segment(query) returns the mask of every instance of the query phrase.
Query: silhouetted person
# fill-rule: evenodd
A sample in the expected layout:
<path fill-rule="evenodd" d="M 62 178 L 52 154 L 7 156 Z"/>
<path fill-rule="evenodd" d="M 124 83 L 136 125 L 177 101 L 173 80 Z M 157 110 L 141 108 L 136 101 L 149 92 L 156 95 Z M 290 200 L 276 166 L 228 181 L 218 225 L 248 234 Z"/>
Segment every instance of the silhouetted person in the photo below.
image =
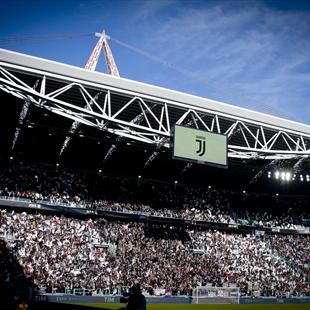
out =
<path fill-rule="evenodd" d="M 15 309 L 21 303 L 25 305 L 30 300 L 32 291 L 32 284 L 30 279 L 26 278 L 23 269 L 19 264 L 15 257 L 7 247 L 5 241 L 0 240 L 0 304 L 2 307 L 2 309 Z"/>
<path fill-rule="evenodd" d="M 139 283 L 135 283 L 130 289 L 128 301 L 128 303 L 125 309 L 128 310 L 146 310 L 146 300 L 144 296 L 141 292 L 140 285 Z"/>

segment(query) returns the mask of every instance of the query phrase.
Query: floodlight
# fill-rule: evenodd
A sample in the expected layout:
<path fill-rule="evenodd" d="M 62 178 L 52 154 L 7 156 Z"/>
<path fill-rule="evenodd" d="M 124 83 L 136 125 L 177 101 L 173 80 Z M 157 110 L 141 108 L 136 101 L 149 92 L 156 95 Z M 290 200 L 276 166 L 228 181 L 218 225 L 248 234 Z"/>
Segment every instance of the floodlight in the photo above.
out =
<path fill-rule="evenodd" d="M 275 173 L 275 178 L 278 179 L 279 179 L 280 173 L 281 172 L 277 171 Z"/>

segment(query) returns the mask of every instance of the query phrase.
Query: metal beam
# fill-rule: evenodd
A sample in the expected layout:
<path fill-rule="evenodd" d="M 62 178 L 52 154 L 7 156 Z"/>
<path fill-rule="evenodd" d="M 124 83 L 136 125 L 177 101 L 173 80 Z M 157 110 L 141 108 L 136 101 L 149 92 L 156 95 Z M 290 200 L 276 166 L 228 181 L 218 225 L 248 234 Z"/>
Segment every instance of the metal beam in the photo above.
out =
<path fill-rule="evenodd" d="M 0 63 L 0 89 L 24 100 L 28 100 L 34 105 L 86 125 L 124 137 L 150 144 L 170 148 L 172 144 L 174 124 L 184 125 L 227 135 L 228 139 L 228 157 L 240 158 L 283 159 L 294 158 L 298 156 L 310 157 L 310 134 L 280 127 L 276 125 L 271 125 L 242 117 L 234 117 L 225 113 L 191 106 L 154 97 L 147 94 L 134 92 L 128 89 L 114 88 L 103 84 L 91 83 L 82 79 L 78 80 L 66 76 L 21 66 Z M 28 80 L 15 75 L 16 70 L 26 76 L 33 75 L 42 80 L 40 91 L 35 90 L 24 81 Z M 79 89 L 79 99 L 83 108 L 63 99 L 67 92 L 69 92 L 74 88 Z M 57 79 L 63 86 L 52 92 L 48 91 L 49 82 Z M 90 95 L 91 88 L 104 94 L 104 104 L 100 103 L 95 96 Z M 143 121 L 137 123 L 130 119 L 126 118 L 126 114 L 134 112 L 135 110 L 136 117 L 143 116 Z M 115 101 L 115 97 L 122 98 L 122 105 Z M 189 125 L 188 119 L 196 120 Z M 153 110 L 155 104 L 157 108 Z"/>

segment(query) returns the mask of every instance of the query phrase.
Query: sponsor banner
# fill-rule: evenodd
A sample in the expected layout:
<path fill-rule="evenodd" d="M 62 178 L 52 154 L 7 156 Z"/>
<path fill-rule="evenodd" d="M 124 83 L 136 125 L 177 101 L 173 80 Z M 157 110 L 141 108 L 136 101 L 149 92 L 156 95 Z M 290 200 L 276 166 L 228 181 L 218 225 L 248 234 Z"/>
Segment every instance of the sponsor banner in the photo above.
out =
<path fill-rule="evenodd" d="M 240 304 L 301 304 L 299 303 L 307 304 L 305 303 L 310 304 L 310 297 L 306 297 L 286 298 L 266 297 L 261 297 L 253 298 L 247 297 L 249 298 L 240 298 Z"/>
<path fill-rule="evenodd" d="M 79 296 L 75 295 L 55 294 L 44 294 L 40 295 L 35 295 L 33 298 L 33 302 L 38 303 L 120 303 L 121 296 L 114 295 L 96 296 Z M 241 297 L 239 301 L 241 305 L 242 304 L 310 304 L 310 297 L 283 298 L 269 297 L 259 297 L 255 298 L 247 297 Z M 158 296 L 146 297 L 147 304 L 188 304 L 193 302 L 192 297 L 188 296 L 172 296 Z"/>
<path fill-rule="evenodd" d="M 33 298 L 33 302 L 40 303 L 119 303 L 120 301 L 120 296 L 109 295 L 103 296 L 80 296 L 76 295 L 54 294 L 45 294 L 43 295 L 35 295 Z"/>

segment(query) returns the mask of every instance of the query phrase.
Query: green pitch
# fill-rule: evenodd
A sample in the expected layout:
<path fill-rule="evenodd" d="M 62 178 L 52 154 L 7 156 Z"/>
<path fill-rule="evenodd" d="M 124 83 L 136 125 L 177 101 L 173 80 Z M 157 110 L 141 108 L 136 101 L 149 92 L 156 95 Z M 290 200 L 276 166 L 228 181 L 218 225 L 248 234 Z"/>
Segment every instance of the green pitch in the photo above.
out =
<path fill-rule="evenodd" d="M 205 304 L 198 305 L 192 304 L 147 304 L 147 310 L 223 310 L 283 310 L 310 310 L 310 304 L 238 304 L 221 305 Z M 81 305 L 99 309 L 114 310 L 119 309 L 127 305 L 125 304 L 106 304 L 84 303 L 78 304 Z"/>

